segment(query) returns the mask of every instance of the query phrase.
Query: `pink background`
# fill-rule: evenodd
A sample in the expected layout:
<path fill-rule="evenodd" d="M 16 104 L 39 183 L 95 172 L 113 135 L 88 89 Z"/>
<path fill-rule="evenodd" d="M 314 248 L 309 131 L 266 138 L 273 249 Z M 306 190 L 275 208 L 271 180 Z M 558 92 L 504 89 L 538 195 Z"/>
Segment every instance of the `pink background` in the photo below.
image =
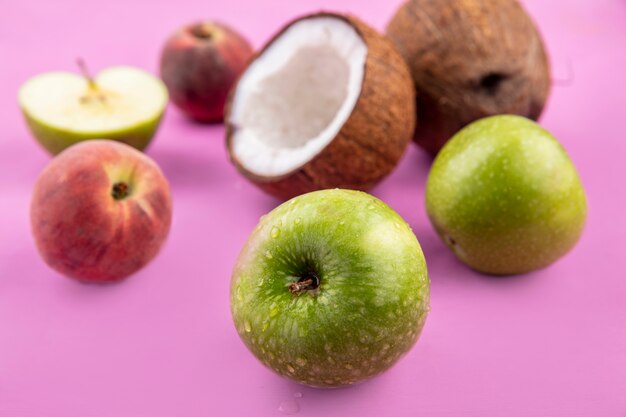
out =
<path fill-rule="evenodd" d="M 168 34 L 180 24 L 203 17 L 217 17 L 235 25 L 258 47 L 285 22 L 302 13 L 322 9 L 350 11 L 382 29 L 400 0 L 342 0 L 157 1 L 4 0 L 0 18 L 0 417 L 141 417 L 262 416 L 280 415 L 279 406 L 295 412 L 296 401 L 302 416 L 569 417 L 626 417 L 626 198 L 623 191 L 626 178 L 626 3 L 622 0 L 554 1 L 530 0 L 525 3 L 543 32 L 552 60 L 555 85 L 542 121 L 562 142 L 580 171 L 591 206 L 586 231 L 576 249 L 552 267 L 533 274 L 499 279 L 476 274 L 457 262 L 437 239 L 424 214 L 423 189 L 430 161 L 424 153 L 412 147 L 395 172 L 372 192 L 390 204 L 413 226 L 426 254 L 432 280 L 432 311 L 420 341 L 402 361 L 385 375 L 350 389 L 323 391 L 302 387 L 277 377 L 257 362 L 241 343 L 231 323 L 228 302 L 229 275 L 237 253 L 260 216 L 278 204 L 245 181 L 226 160 L 222 127 L 190 124 L 172 107 L 148 153 L 161 165 L 173 188 L 175 214 L 171 235 L 157 260 L 122 285 L 99 287 L 81 285 L 60 276 L 42 264 L 30 236 L 28 212 L 32 184 L 50 158 L 28 134 L 18 110 L 16 96 L 20 84 L 32 75 L 51 70 L 73 70 L 77 55 L 85 58 L 94 71 L 116 64 L 131 64 L 156 72 L 160 47 Z"/>

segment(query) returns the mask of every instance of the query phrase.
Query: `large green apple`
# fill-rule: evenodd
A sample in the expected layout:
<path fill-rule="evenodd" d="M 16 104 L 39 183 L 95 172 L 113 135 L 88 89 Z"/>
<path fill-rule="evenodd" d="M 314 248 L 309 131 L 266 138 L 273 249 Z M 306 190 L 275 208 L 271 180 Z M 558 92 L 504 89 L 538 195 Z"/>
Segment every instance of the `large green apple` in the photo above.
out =
<path fill-rule="evenodd" d="M 235 326 L 244 343 L 261 362 L 278 373 L 300 383 L 318 387 L 336 387 L 360 382 L 389 368 L 415 343 L 425 322 L 429 306 L 429 280 L 425 261 L 419 244 L 407 223 L 385 203 L 363 192 L 334 189 L 314 192 L 297 197 L 283 204 L 262 218 L 241 252 L 232 275 L 231 306 Z"/>
<path fill-rule="evenodd" d="M 471 124 L 456 134 L 444 147 L 435 160 L 428 178 L 426 190 L 426 202 L 428 214 L 439 235 L 460 260 L 476 270 L 492 274 L 515 274 L 527 272 L 548 266 L 569 251 L 580 237 L 586 219 L 586 200 L 584 191 L 575 168 L 562 147 L 552 135 L 536 123 L 520 116 L 502 115 L 482 119 Z"/>
<path fill-rule="evenodd" d="M 23 85 L 19 93 L 19 103 L 27 123 L 32 133 L 45 149 L 53 154 L 57 154 L 74 143 L 85 140 L 103 138 L 121 141 L 142 151 L 149 143 L 157 129 L 168 101 L 168 95 L 165 85 L 156 77 L 140 69 L 129 67 L 113 67 L 103 71 L 93 80 L 87 73 L 83 76 L 64 72 L 53 72 L 39 75 L 32 78 Z"/>

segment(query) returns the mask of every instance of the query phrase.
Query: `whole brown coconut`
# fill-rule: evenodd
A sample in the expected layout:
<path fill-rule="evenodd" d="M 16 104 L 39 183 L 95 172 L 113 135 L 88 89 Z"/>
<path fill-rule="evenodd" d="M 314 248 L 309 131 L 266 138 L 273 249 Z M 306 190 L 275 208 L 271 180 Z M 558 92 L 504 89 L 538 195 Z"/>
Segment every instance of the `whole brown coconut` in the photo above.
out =
<path fill-rule="evenodd" d="M 391 43 L 385 37 L 354 17 L 328 13 L 319 13 L 297 19 L 280 31 L 252 61 L 231 93 L 226 113 L 227 145 L 231 160 L 242 174 L 266 192 L 283 199 L 316 190 L 330 188 L 369 189 L 394 169 L 410 142 L 415 126 L 415 103 L 414 88 L 407 65 Z"/>
<path fill-rule="evenodd" d="M 418 125 L 415 134 L 417 144 L 434 154 L 460 129 L 474 120 L 491 115 L 504 113 L 521 115 L 535 120 L 540 116 L 550 88 L 549 65 L 542 40 L 530 17 L 516 0 L 411 0 L 401 6 L 387 27 L 387 33 L 409 65 L 417 90 Z"/>

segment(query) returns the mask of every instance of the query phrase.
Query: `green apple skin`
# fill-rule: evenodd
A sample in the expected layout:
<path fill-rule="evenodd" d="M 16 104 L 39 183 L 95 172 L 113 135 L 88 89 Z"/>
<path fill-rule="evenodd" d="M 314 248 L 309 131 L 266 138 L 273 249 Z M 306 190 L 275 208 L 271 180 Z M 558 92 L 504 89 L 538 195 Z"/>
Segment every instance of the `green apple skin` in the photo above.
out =
<path fill-rule="evenodd" d="M 424 325 L 429 309 L 429 281 L 425 260 L 418 241 L 406 222 L 385 203 L 363 192 L 334 189 L 304 194 L 284 203 L 262 218 L 241 252 L 232 275 L 231 290 L 231 310 L 236 329 L 249 350 L 265 365 L 279 374 L 299 383 L 317 387 L 339 387 L 361 382 L 386 370 L 414 345 Z M 318 288 L 292 293 L 289 286 L 313 273 L 320 279 Z"/>
<path fill-rule="evenodd" d="M 546 267 L 564 255 L 575 245 L 582 233 L 586 217 L 586 196 L 576 169 L 559 143 L 550 133 L 533 121 L 519 116 L 499 115 L 478 120 L 461 130 L 446 144 L 433 163 L 426 185 L 426 205 L 429 218 L 441 238 L 460 260 L 477 271 L 497 275 L 520 274 Z"/>
<path fill-rule="evenodd" d="M 55 156 L 65 149 L 79 142 L 92 139 L 109 139 L 124 143 L 142 151 L 146 149 L 157 131 L 163 116 L 163 113 L 153 120 L 149 120 L 121 130 L 99 132 L 98 134 L 84 134 L 54 127 L 46 124 L 33 117 L 25 109 L 21 109 L 30 131 L 40 144 L 49 152 Z"/>

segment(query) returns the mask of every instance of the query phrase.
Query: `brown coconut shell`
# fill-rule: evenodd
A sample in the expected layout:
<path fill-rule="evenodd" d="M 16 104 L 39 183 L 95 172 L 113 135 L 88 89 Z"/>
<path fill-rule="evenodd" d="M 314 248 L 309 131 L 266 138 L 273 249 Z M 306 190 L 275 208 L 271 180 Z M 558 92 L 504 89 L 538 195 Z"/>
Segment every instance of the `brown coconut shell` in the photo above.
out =
<path fill-rule="evenodd" d="M 532 20 L 517 0 L 410 0 L 403 4 L 389 23 L 386 32 L 408 63 L 417 89 L 418 124 L 414 138 L 418 145 L 432 153 L 437 153 L 450 137 L 467 124 L 479 118 L 502 113 L 521 115 L 536 120 L 540 116 L 550 89 L 549 63 L 541 37 Z"/>
<path fill-rule="evenodd" d="M 362 190 L 370 189 L 393 170 L 403 155 L 412 137 L 415 126 L 415 96 L 413 83 L 406 62 L 388 39 L 355 17 L 324 12 L 301 17 L 291 22 L 269 41 L 253 60 L 259 56 L 292 25 L 302 20 L 329 17 L 340 19 L 352 26 L 367 46 L 363 83 L 360 95 L 351 114 L 334 139 L 310 161 L 291 172 L 278 177 L 264 177 L 253 174 L 233 155 L 231 141 L 236 128 L 230 121 L 230 110 L 237 86 L 231 92 L 226 111 L 226 141 L 231 161 L 244 176 L 268 193 L 281 199 L 285 199 L 316 190 L 332 188 L 344 188 Z"/>

